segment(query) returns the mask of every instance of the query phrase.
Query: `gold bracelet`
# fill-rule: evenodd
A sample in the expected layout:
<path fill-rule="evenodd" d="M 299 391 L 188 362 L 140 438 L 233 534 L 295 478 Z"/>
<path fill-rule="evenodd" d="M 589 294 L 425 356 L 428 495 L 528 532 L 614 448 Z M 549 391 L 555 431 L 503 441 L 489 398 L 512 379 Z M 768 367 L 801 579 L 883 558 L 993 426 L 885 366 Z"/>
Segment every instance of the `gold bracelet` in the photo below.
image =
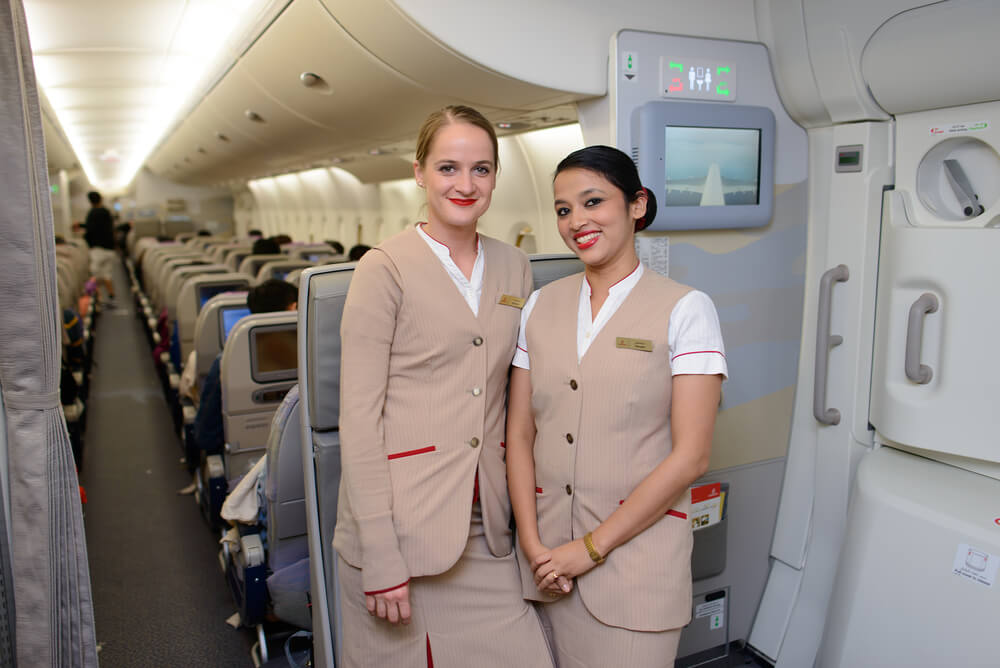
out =
<path fill-rule="evenodd" d="M 584 545 L 588 551 L 590 558 L 597 564 L 604 564 L 605 558 L 598 553 L 594 546 L 592 539 L 592 532 L 588 532 L 583 538 Z"/>

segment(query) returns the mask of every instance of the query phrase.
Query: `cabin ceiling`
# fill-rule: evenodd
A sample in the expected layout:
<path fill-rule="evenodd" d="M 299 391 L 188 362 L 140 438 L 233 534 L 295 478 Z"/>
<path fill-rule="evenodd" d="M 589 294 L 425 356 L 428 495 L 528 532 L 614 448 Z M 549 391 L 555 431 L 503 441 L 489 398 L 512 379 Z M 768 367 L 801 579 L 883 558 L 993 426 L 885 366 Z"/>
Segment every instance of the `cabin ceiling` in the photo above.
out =
<path fill-rule="evenodd" d="M 67 140 L 92 184 L 110 191 L 123 189 L 143 165 L 162 177 L 182 183 L 221 184 L 317 166 L 339 165 L 367 183 L 409 174 L 417 129 L 427 113 L 446 104 L 469 103 L 501 126 L 501 134 L 564 124 L 577 120 L 575 102 L 593 94 L 547 88 L 496 73 L 447 48 L 417 26 L 391 0 L 198 0 L 103 0 L 96 4 L 75 0 L 24 0 L 38 79 L 53 120 Z M 62 138 L 46 135 L 51 145 Z"/>

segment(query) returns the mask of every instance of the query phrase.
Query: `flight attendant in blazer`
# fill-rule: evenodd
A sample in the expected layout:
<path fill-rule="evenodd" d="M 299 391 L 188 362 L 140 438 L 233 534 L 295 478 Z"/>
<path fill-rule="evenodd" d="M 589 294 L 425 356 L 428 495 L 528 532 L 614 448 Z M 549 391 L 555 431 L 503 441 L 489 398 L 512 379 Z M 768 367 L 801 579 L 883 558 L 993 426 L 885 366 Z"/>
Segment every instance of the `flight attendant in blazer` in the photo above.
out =
<path fill-rule="evenodd" d="M 342 473 L 335 539 L 344 639 L 340 666 L 468 667 L 553 666 L 536 611 L 524 600 L 513 549 L 503 449 L 508 371 L 516 345 L 521 310 L 533 284 L 528 260 L 520 250 L 477 233 L 477 221 L 489 206 L 498 168 L 497 139 L 490 123 L 474 109 L 453 105 L 431 115 L 420 130 L 414 167 L 417 185 L 427 192 L 427 221 L 393 236 L 365 254 L 355 269 L 343 312 L 340 422 Z"/>
<path fill-rule="evenodd" d="M 710 298 L 640 265 L 634 246 L 634 235 L 655 217 L 655 200 L 641 185 L 633 162 L 617 149 L 594 145 L 571 154 L 558 165 L 554 182 L 555 208 L 561 237 L 585 264 L 585 272 L 553 282 L 531 296 L 522 313 L 521 331 L 511 379 L 507 434 L 507 464 L 510 492 L 518 529 L 518 549 L 525 597 L 539 602 L 560 668 L 619 666 L 658 668 L 673 665 L 681 628 L 691 619 L 691 565 L 690 485 L 706 471 L 722 381 L 727 371 L 718 318 Z"/>

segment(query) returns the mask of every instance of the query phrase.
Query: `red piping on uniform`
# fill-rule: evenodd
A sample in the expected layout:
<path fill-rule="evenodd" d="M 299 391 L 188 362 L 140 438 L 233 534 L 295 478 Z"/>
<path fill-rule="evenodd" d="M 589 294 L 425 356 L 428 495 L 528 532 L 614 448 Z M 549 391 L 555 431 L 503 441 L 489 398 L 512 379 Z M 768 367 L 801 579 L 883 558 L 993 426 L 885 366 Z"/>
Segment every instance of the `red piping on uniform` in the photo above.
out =
<path fill-rule="evenodd" d="M 501 441 L 500 443 L 500 447 L 502 448 L 506 448 L 506 445 L 504 441 Z"/>
<path fill-rule="evenodd" d="M 528 352 L 527 350 L 523 348 L 518 345 L 517 348 L 522 351 L 526 353 Z"/>
<path fill-rule="evenodd" d="M 725 360 L 725 354 L 720 351 L 712 350 L 703 350 L 701 351 L 694 351 L 682 353 L 678 354 L 671 358 L 671 362 L 679 357 L 692 354 L 707 354 L 711 353 L 720 354 Z"/>
<path fill-rule="evenodd" d="M 387 455 L 388 460 L 417 455 L 435 451 L 437 446 L 428 446 L 423 448 L 412 450 L 394 453 Z"/>
<path fill-rule="evenodd" d="M 429 634 L 425 634 L 426 640 L 427 662 L 427 668 L 433 668 L 433 661 L 430 643 L 429 640 Z"/>
<path fill-rule="evenodd" d="M 671 509 L 666 511 L 665 515 L 676 517 L 682 519 L 687 519 L 688 516 L 685 513 Z M 619 505 L 622 505 L 624 503 L 624 499 L 619 501 Z"/>
<path fill-rule="evenodd" d="M 609 285 L 609 290 L 630 277 L 637 271 L 641 263 L 642 262 L 638 262 L 635 268 L 627 275 L 621 279 L 610 286 Z M 585 280 L 588 286 L 592 293 L 592 288 L 590 285 L 589 281 L 585 276 Z"/>
<path fill-rule="evenodd" d="M 367 591 L 363 593 L 368 596 L 372 596 L 385 593 L 401 588 L 405 586 L 409 583 L 410 579 L 409 578 L 401 584 L 391 587 L 384 589 L 372 591 Z"/>
<path fill-rule="evenodd" d="M 536 494 L 541 494 L 543 493 L 543 489 L 540 487 L 536 487 L 535 490 Z"/>

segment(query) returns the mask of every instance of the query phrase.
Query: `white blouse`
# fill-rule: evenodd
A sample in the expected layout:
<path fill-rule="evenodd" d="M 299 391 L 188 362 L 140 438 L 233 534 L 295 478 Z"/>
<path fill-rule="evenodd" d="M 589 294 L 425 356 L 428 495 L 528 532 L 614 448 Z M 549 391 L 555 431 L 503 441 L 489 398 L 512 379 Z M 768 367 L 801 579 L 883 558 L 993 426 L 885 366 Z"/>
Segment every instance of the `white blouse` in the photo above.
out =
<path fill-rule="evenodd" d="M 725 379 L 729 375 L 718 316 L 712 300 L 703 292 L 692 290 L 676 302 L 669 319 L 668 340 L 672 375 L 687 374 L 721 374 Z M 645 270 L 641 262 L 634 271 L 609 289 L 609 294 L 596 317 L 591 317 L 591 289 L 588 280 L 582 280 L 577 319 L 577 350 L 579 362 L 586 353 L 591 343 L 624 302 L 643 274 Z M 536 290 L 531 295 L 522 310 L 520 334 L 512 365 L 526 369 L 531 368 L 526 339 L 526 326 L 540 291 Z"/>
<path fill-rule="evenodd" d="M 449 247 L 428 235 L 423 229 L 423 222 L 415 226 L 418 233 L 425 241 L 441 262 L 453 282 L 474 314 L 477 316 L 482 293 L 485 261 L 481 239 L 477 233 L 477 256 L 470 279 L 466 277 L 451 257 Z"/>

